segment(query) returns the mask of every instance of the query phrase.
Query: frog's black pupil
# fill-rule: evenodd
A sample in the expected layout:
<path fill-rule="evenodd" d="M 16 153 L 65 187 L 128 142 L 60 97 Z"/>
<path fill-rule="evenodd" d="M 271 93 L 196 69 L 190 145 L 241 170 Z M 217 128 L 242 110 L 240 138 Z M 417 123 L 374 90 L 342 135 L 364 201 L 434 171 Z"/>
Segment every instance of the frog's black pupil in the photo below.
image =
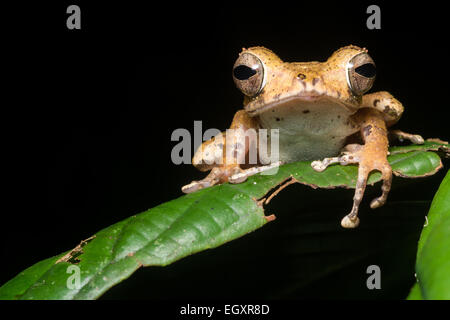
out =
<path fill-rule="evenodd" d="M 360 66 L 355 69 L 355 72 L 365 77 L 370 78 L 374 77 L 376 74 L 376 69 L 373 63 L 367 63 Z"/>
<path fill-rule="evenodd" d="M 246 80 L 248 79 L 257 73 L 257 71 L 247 66 L 243 65 L 238 65 L 240 66 L 235 67 L 233 71 L 234 75 L 234 77 L 238 79 L 239 80 Z"/>

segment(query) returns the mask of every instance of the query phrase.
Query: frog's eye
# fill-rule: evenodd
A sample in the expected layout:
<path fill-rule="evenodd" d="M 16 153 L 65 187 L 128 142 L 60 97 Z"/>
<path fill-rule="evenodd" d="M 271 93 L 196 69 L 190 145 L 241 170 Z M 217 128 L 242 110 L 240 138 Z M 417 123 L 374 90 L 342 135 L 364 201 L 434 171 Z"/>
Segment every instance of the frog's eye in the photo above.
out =
<path fill-rule="evenodd" d="M 242 53 L 236 61 L 233 68 L 233 79 L 236 85 L 241 91 L 241 92 L 250 97 L 257 95 L 262 89 L 264 85 L 264 68 L 262 63 L 260 59 L 254 55 L 250 53 Z"/>
<path fill-rule="evenodd" d="M 351 58 L 347 65 L 347 81 L 349 86 L 354 95 L 360 96 L 369 90 L 372 86 L 374 82 L 376 74 L 376 69 L 375 64 L 371 57 L 367 53 L 363 52 L 358 54 Z"/>

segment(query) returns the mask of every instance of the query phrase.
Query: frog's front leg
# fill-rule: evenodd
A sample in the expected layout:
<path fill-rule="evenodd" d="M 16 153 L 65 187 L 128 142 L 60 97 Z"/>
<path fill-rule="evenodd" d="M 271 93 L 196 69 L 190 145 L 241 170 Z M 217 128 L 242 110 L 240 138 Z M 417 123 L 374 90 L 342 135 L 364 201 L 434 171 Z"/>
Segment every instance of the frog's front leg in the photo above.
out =
<path fill-rule="evenodd" d="M 404 108 L 400 101 L 394 98 L 390 93 L 385 91 L 376 92 L 364 95 L 362 99 L 362 105 L 368 108 L 373 108 L 381 112 L 385 121 L 387 126 L 389 127 L 396 123 L 400 118 L 404 110 Z M 424 139 L 420 135 L 407 133 L 400 130 L 389 130 L 389 136 L 401 140 L 405 139 L 410 141 L 416 144 L 424 144 Z"/>
<path fill-rule="evenodd" d="M 248 175 L 255 174 L 260 169 L 251 171 L 252 168 L 245 170 L 241 168 L 241 165 L 248 164 L 248 160 L 249 149 L 257 145 L 257 134 L 256 130 L 258 126 L 257 122 L 252 118 L 243 110 L 236 112 L 231 125 L 230 129 L 205 142 L 198 149 L 193 158 L 192 162 L 195 167 L 202 171 L 212 170 L 204 179 L 198 181 L 194 181 L 189 184 L 182 187 L 183 193 L 191 193 L 203 188 L 230 181 L 230 182 L 237 183 L 244 181 Z M 254 157 L 250 162 L 254 161 L 256 165 Z M 256 129 L 254 131 L 248 129 Z"/>
<path fill-rule="evenodd" d="M 260 173 L 265 172 L 278 167 L 284 163 L 282 161 L 278 161 L 264 166 L 257 166 L 246 169 L 239 172 L 233 175 L 229 178 L 229 182 L 232 183 L 240 183 L 244 182 L 247 178 L 258 173 Z"/>
<path fill-rule="evenodd" d="M 354 163 L 358 163 L 359 165 L 352 210 L 349 214 L 342 219 L 341 225 L 346 228 L 353 228 L 358 226 L 359 222 L 358 213 L 358 209 L 363 197 L 367 182 L 368 175 L 374 170 L 380 171 L 382 175 L 382 192 L 381 196 L 373 200 L 370 204 L 371 208 L 376 208 L 384 204 L 386 200 L 391 187 L 392 175 L 392 170 L 390 165 L 387 160 L 388 150 L 388 141 L 386 125 L 382 113 L 374 109 L 367 108 L 359 111 L 354 117 L 355 121 L 360 125 L 364 145 L 351 144 L 347 146 L 341 156 L 332 158 L 327 158 L 321 161 L 315 161 L 310 165 L 317 171 L 323 171 L 329 165 L 333 163 L 339 163 L 343 165 Z"/>

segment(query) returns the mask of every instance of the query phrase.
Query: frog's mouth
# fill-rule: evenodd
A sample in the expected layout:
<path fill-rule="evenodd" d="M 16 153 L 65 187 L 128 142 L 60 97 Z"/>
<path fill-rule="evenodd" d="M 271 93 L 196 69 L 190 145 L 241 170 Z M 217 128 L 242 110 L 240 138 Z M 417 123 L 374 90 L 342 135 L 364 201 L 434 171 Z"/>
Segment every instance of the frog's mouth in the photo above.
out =
<path fill-rule="evenodd" d="M 253 117 L 269 111 L 288 107 L 297 109 L 300 111 L 312 110 L 316 106 L 320 105 L 320 106 L 341 107 L 347 112 L 351 114 L 355 113 L 358 110 L 355 106 L 343 103 L 341 100 L 326 95 L 314 94 L 300 94 L 274 100 L 268 103 L 259 101 L 255 101 L 248 103 L 245 107 L 245 109 L 250 116 Z"/>

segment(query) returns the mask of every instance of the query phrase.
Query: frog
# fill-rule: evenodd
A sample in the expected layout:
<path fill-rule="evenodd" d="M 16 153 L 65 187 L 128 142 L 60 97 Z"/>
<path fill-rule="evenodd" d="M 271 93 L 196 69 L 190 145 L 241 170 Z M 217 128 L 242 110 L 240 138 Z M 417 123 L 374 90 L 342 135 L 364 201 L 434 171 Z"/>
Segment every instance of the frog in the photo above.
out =
<path fill-rule="evenodd" d="M 424 144 L 424 139 L 420 135 L 390 129 L 399 120 L 404 110 L 403 104 L 387 91 L 368 93 L 376 79 L 376 66 L 367 49 L 353 45 L 349 45 L 336 50 L 326 61 L 298 62 L 285 62 L 271 50 L 261 46 L 243 48 L 233 66 L 232 75 L 235 85 L 244 94 L 243 108 L 236 112 L 228 130 L 202 143 L 192 158 L 192 163 L 196 168 L 209 174 L 201 180 L 196 180 L 182 187 L 183 193 L 191 193 L 201 189 L 224 183 L 241 183 L 251 176 L 277 167 L 282 164 L 300 161 L 311 161 L 311 168 L 320 173 L 332 164 L 357 165 L 358 169 L 351 211 L 341 219 L 341 226 L 345 228 L 356 228 L 359 224 L 358 210 L 366 188 L 369 175 L 373 170 L 381 173 L 381 195 L 371 201 L 370 206 L 373 210 L 385 204 L 391 188 L 393 172 L 387 158 L 389 154 L 389 139 L 408 140 L 416 144 Z M 250 165 L 248 155 L 258 136 L 244 135 L 247 130 L 261 131 L 277 129 L 278 152 L 276 161 L 253 161 Z"/>

